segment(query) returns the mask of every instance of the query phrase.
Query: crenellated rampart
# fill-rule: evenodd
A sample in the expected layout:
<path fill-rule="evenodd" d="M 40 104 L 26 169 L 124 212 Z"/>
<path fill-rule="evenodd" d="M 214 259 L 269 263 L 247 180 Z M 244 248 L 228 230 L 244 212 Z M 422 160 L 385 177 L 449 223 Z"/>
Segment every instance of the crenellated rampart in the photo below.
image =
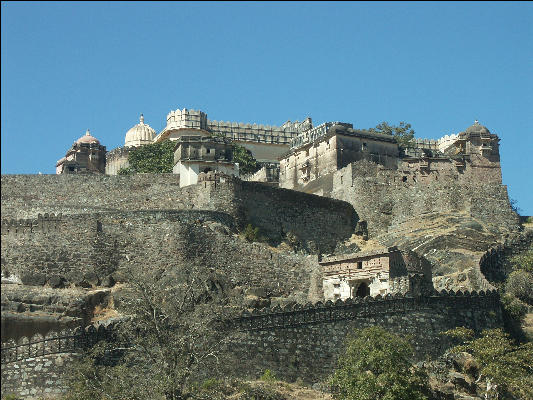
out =
<path fill-rule="evenodd" d="M 255 379 L 268 369 L 283 379 L 293 380 L 299 377 L 311 384 L 323 380 L 333 371 L 338 355 L 344 351 L 346 339 L 354 329 L 372 326 L 381 326 L 396 333 L 409 336 L 418 359 L 423 359 L 428 355 L 442 355 L 451 343 L 441 332 L 461 326 L 479 331 L 501 326 L 501 313 L 498 293 L 494 291 L 466 292 L 441 291 L 429 296 L 389 296 L 322 303 L 310 305 L 258 310 L 243 314 L 239 321 L 239 332 L 229 345 L 227 362 L 234 374 L 247 378 Z"/>
<path fill-rule="evenodd" d="M 475 291 L 469 292 L 441 291 L 429 296 L 391 295 L 360 298 L 351 298 L 344 300 L 339 299 L 335 302 L 330 301 L 304 305 L 300 304 L 288 305 L 284 307 L 277 306 L 272 308 L 255 309 L 243 312 L 238 322 L 238 330 L 245 331 L 292 328 L 309 324 L 330 323 L 358 318 L 373 317 L 384 314 L 392 314 L 438 308 L 455 307 L 462 309 L 472 308 L 477 309 L 485 308 L 490 310 L 499 308 L 498 295 L 496 289 L 488 291 Z"/>
<path fill-rule="evenodd" d="M 36 334 L 30 338 L 22 337 L 17 341 L 11 340 L 1 345 L 1 377 L 2 381 L 1 390 L 2 398 L 8 394 L 14 394 L 23 398 L 40 398 L 48 396 L 56 396 L 64 393 L 67 389 L 65 378 L 74 361 L 79 358 L 79 354 L 88 349 L 101 340 L 113 340 L 113 330 L 102 325 L 96 328 L 93 324 L 84 329 L 78 328 L 73 330 L 51 331 L 44 335 Z"/>
<path fill-rule="evenodd" d="M 450 344 L 440 332 L 459 326 L 467 327 L 477 331 L 498 326 L 502 322 L 498 293 L 494 290 L 485 292 L 435 292 L 427 296 L 419 296 L 409 293 L 405 296 L 393 295 L 350 299 L 342 301 L 268 308 L 243 312 L 241 316 L 234 320 L 236 330 L 227 345 L 220 349 L 225 359 L 221 374 L 255 379 L 267 369 L 274 371 L 277 376 L 290 380 L 301 376 L 309 383 L 317 382 L 327 377 L 332 371 L 338 356 L 344 349 L 346 338 L 354 329 L 377 325 L 401 334 L 408 335 L 419 360 L 428 355 L 440 355 Z M 113 339 L 112 329 L 90 327 L 84 330 L 53 332 L 43 337 L 39 335 L 2 344 L 2 395 L 12 392 L 25 396 L 33 389 L 35 394 L 45 393 L 51 382 L 64 391 L 63 376 L 75 355 L 102 339 Z M 52 364 L 49 358 L 61 354 L 67 355 L 59 369 L 48 369 Z M 26 371 L 25 377 L 21 380 L 20 371 Z"/>

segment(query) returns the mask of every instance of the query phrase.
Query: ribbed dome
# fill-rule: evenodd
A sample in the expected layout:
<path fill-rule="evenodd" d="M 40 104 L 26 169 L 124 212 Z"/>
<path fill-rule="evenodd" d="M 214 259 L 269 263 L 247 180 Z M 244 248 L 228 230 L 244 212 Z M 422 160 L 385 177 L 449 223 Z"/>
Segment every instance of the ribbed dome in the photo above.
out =
<path fill-rule="evenodd" d="M 490 132 L 486 127 L 480 124 L 479 123 L 476 119 L 474 123 L 474 124 L 469 127 L 465 130 L 465 133 L 480 133 L 489 134 Z"/>
<path fill-rule="evenodd" d="M 89 130 L 87 130 L 85 135 L 79 138 L 76 142 L 77 144 L 86 143 L 93 143 L 100 144 L 99 140 L 92 136 L 91 135 Z"/>
<path fill-rule="evenodd" d="M 148 125 L 144 123 L 144 118 L 141 113 L 140 119 L 140 123 L 134 126 L 126 133 L 125 140 L 125 146 L 137 146 L 151 143 L 156 135 L 155 130 Z"/>

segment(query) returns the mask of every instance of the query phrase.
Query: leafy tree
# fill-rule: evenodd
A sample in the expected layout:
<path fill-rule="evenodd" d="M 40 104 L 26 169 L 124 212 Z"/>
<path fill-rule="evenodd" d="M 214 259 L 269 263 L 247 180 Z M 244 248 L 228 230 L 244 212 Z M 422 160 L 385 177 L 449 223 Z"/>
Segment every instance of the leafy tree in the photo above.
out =
<path fill-rule="evenodd" d="M 475 339 L 473 330 L 462 328 L 458 335 L 456 329 L 443 333 L 459 339 L 463 343 L 452 348 L 450 352 L 466 352 L 472 355 L 480 365 L 479 375 L 477 382 L 485 382 L 485 398 L 491 398 L 501 395 L 522 399 L 533 398 L 533 343 L 529 342 L 521 345 L 515 345 L 508 335 L 500 329 L 487 330 L 483 332 L 481 337 Z"/>
<path fill-rule="evenodd" d="M 103 365 L 94 358 L 81 365 L 75 372 L 78 384 L 71 386 L 72 399 L 127 399 L 148 398 L 174 400 L 189 398 L 194 388 L 194 384 L 215 371 L 218 365 L 218 354 L 222 345 L 229 337 L 231 330 L 226 321 L 233 317 L 227 302 L 224 279 L 208 268 L 192 265 L 169 268 L 136 265 L 128 267 L 129 286 L 117 300 L 119 307 L 128 317 L 118 328 L 119 343 L 127 343 L 127 350 L 118 364 L 114 366 Z"/>
<path fill-rule="evenodd" d="M 414 137 L 415 131 L 411 128 L 411 124 L 403 122 L 400 122 L 398 126 L 390 125 L 386 122 L 382 122 L 375 127 L 368 129 L 369 132 L 374 133 L 379 133 L 389 135 L 394 137 L 398 142 L 400 146 L 405 147 L 412 147 L 414 143 Z"/>
<path fill-rule="evenodd" d="M 335 399 L 346 400 L 406 400 L 427 399 L 426 394 L 429 390 L 427 378 L 423 373 L 412 366 L 413 349 L 407 340 L 380 327 L 371 327 L 355 331 L 353 337 L 349 339 L 346 352 L 340 357 L 336 371 L 330 379 Z"/>
<path fill-rule="evenodd" d="M 137 148 L 129 153 L 128 156 L 129 167 L 119 170 L 118 174 L 123 175 L 134 173 L 172 173 L 174 162 L 174 149 L 175 143 L 169 140 L 163 142 L 144 145 Z"/>
<path fill-rule="evenodd" d="M 244 175 L 254 173 L 258 171 L 261 167 L 257 160 L 253 157 L 252 152 L 241 145 L 234 143 L 232 145 L 233 156 L 234 162 L 239 163 L 239 174 Z"/>

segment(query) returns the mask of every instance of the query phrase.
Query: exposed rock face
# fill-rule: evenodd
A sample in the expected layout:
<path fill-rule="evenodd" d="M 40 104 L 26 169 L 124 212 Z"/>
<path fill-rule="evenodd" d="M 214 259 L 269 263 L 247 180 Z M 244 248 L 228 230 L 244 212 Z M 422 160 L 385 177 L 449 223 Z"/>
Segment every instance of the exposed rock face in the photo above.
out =
<path fill-rule="evenodd" d="M 16 339 L 22 336 L 31 336 L 36 333 L 45 334 L 51 330 L 60 330 L 67 327 L 84 326 L 88 324 L 94 316 L 95 306 L 108 303 L 109 297 L 109 290 L 102 289 L 96 290 L 85 290 L 81 288 L 70 288 L 62 289 L 14 284 L 2 284 L 2 342 L 12 338 Z"/>

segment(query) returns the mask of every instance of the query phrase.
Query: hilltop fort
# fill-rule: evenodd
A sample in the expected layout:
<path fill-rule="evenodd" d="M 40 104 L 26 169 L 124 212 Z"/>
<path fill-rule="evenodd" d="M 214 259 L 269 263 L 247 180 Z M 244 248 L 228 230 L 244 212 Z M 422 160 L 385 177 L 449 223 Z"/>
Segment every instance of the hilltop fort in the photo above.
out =
<path fill-rule="evenodd" d="M 509 203 L 506 186 L 502 184 L 498 136 L 477 122 L 463 131 L 434 140 L 417 139 L 408 147 L 400 146 L 393 136 L 355 129 L 351 123 L 326 122 L 314 127 L 310 117 L 301 122 L 286 121 L 280 127 L 208 120 L 206 112 L 180 109 L 168 113 L 166 127 L 158 134 L 141 117 L 139 123 L 126 132 L 124 146 L 109 151 L 89 131 L 77 140 L 56 165 L 57 175 L 2 175 L 2 343 L 2 379 L 2 394 L 14 391 L 26 397 L 64 391 L 60 371 L 76 353 L 73 341 L 58 360 L 57 344 L 61 337 L 75 337 L 71 330 L 52 335 L 48 333 L 92 324 L 97 306 L 109 306 L 119 294 L 119 285 L 129 283 L 124 267 L 130 264 L 171 268 L 189 263 L 208 265 L 223 275 L 229 291 L 242 299 L 243 312 L 238 321 L 240 335 L 226 351 L 230 375 L 255 376 L 268 367 L 291 380 L 301 375 L 312 384 L 330 372 L 347 333 L 355 326 L 381 325 L 413 336 L 418 357 L 439 354 L 447 347 L 438 333 L 461 325 L 477 330 L 503 325 L 498 293 L 490 282 L 505 271 L 509 257 L 530 247 L 533 234 L 520 231 L 519 219 Z M 117 175 L 119 170 L 128 166 L 128 154 L 139 146 L 169 140 L 175 142 L 173 174 Z M 231 143 L 242 144 L 262 165 L 256 174 L 241 176 L 232 154 Z M 241 236 L 248 225 L 259 229 L 262 240 L 250 243 Z M 31 353 L 38 342 L 40 351 Z"/>

